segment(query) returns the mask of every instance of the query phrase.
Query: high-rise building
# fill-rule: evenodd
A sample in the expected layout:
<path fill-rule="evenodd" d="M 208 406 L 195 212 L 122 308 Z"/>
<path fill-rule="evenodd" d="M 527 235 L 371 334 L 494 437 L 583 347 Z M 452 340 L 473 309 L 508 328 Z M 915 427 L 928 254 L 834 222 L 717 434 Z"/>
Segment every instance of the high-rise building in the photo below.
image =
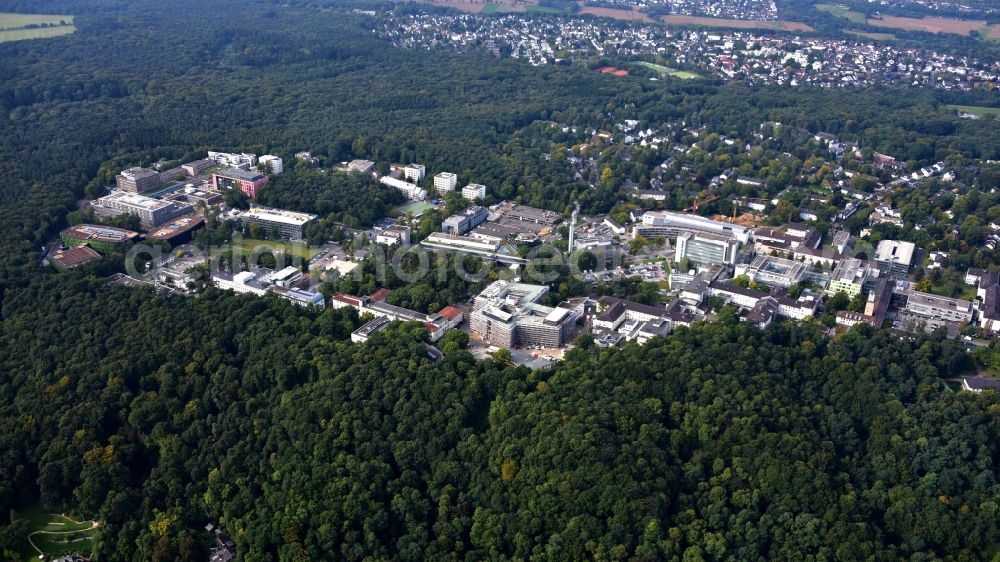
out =
<path fill-rule="evenodd" d="M 274 175 L 281 174 L 283 171 L 283 160 L 279 157 L 271 155 L 264 155 L 259 158 L 258 165 L 268 165 L 270 168 L 270 173 Z"/>
<path fill-rule="evenodd" d="M 425 174 L 425 166 L 420 164 L 409 164 L 404 169 L 404 175 L 405 179 L 418 184 L 423 181 Z"/>
<path fill-rule="evenodd" d="M 434 176 L 434 187 L 437 192 L 442 195 L 455 190 L 457 185 L 457 175 L 449 172 L 442 172 Z"/>

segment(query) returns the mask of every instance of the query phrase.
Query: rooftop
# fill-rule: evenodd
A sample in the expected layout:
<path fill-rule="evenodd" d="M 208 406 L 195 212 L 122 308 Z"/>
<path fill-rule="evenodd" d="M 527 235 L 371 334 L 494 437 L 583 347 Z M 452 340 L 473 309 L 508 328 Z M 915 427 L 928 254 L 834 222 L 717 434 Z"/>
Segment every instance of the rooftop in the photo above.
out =
<path fill-rule="evenodd" d="M 84 224 L 79 224 L 69 227 L 61 232 L 61 236 L 66 236 L 77 239 L 84 240 L 89 240 L 99 242 L 121 242 L 133 239 L 139 235 L 136 232 L 118 228 L 100 225 Z"/>
<path fill-rule="evenodd" d="M 50 254 L 48 259 L 52 261 L 61 268 L 70 269 L 101 259 L 101 255 L 97 252 L 88 246 L 83 245 L 63 250 L 57 250 Z"/>
<path fill-rule="evenodd" d="M 239 214 L 239 218 L 254 219 L 270 222 L 301 226 L 316 218 L 317 215 L 286 210 L 262 207 L 251 207 L 250 209 Z"/>

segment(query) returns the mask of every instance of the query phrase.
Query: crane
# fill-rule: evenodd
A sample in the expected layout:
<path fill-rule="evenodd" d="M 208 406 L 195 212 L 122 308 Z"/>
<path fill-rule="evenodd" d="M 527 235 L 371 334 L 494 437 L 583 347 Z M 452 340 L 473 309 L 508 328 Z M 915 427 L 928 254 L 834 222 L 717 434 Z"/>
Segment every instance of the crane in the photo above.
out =
<path fill-rule="evenodd" d="M 683 210 L 685 212 L 696 212 L 700 206 L 705 205 L 719 199 L 719 196 L 713 195 L 701 200 L 697 200 L 689 207 Z"/>

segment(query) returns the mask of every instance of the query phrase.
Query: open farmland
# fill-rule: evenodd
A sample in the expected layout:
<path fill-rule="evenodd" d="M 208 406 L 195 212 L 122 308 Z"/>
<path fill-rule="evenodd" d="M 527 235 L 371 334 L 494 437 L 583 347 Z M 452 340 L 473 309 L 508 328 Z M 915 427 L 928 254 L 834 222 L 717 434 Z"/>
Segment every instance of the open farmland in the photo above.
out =
<path fill-rule="evenodd" d="M 728 19 L 682 15 L 669 15 L 659 18 L 664 22 L 669 24 L 727 28 L 797 31 L 811 32 L 815 30 L 806 23 L 786 21 L 765 21 L 734 19 Z"/>
<path fill-rule="evenodd" d="M 626 20 L 649 21 L 653 21 L 648 15 L 640 11 L 635 7 L 629 10 L 588 6 L 584 6 L 584 2 L 579 2 L 580 6 L 579 14 L 587 14 L 615 19 Z"/>
<path fill-rule="evenodd" d="M 74 17 L 70 15 L 0 13 L 0 42 L 16 41 L 21 40 L 53 37 L 72 33 L 76 30 L 73 24 Z"/>
<path fill-rule="evenodd" d="M 979 32 L 985 29 L 989 29 L 989 38 L 1000 37 L 998 26 L 989 26 L 985 20 L 966 20 L 928 17 L 920 18 L 913 18 L 894 16 L 884 16 L 880 18 L 868 18 L 867 23 L 873 26 L 914 31 L 924 31 L 934 33 L 949 33 L 969 36 L 972 31 Z"/>

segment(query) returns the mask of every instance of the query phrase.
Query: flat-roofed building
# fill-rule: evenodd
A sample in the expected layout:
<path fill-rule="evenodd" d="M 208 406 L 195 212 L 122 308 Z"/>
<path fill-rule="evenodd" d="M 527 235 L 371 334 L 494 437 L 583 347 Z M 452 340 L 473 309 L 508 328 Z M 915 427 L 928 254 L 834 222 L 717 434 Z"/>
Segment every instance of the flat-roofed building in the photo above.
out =
<path fill-rule="evenodd" d="M 366 342 L 375 334 L 384 330 L 390 325 L 391 321 L 389 318 L 382 316 L 377 316 L 354 331 L 351 335 L 351 341 L 355 343 L 362 343 Z"/>
<path fill-rule="evenodd" d="M 470 201 L 476 201 L 484 199 L 486 195 L 486 185 L 471 183 L 463 187 L 461 194 L 463 198 Z"/>
<path fill-rule="evenodd" d="M 86 265 L 100 260 L 101 256 L 98 252 L 86 245 L 82 245 L 65 249 L 59 249 L 52 252 L 47 258 L 49 263 L 56 269 L 60 271 L 65 271 Z"/>
<path fill-rule="evenodd" d="M 472 206 L 445 219 L 442 223 L 442 232 L 450 234 L 463 235 L 485 222 L 488 216 L 488 212 L 484 207 L 478 206 Z"/>
<path fill-rule="evenodd" d="M 417 164 L 413 163 L 408 165 L 404 169 L 404 178 L 414 183 L 418 183 L 418 184 L 424 180 L 426 172 L 425 166 L 421 164 Z"/>
<path fill-rule="evenodd" d="M 894 240 L 881 240 L 878 245 L 875 254 L 875 262 L 880 271 L 883 275 L 892 274 L 905 275 L 911 267 L 916 245 L 910 242 Z"/>
<path fill-rule="evenodd" d="M 395 188 L 403 193 L 408 199 L 418 201 L 425 199 L 427 195 L 426 191 L 414 183 L 394 178 L 390 176 L 384 176 L 378 180 L 384 185 Z"/>
<path fill-rule="evenodd" d="M 145 229 L 153 229 L 177 217 L 191 213 L 195 210 L 191 205 L 174 201 L 160 200 L 133 193 L 123 192 L 116 192 L 94 201 L 91 206 L 97 216 L 105 218 L 128 214 L 133 214 L 139 217 L 141 226 Z"/>
<path fill-rule="evenodd" d="M 376 243 L 390 246 L 397 245 L 409 245 L 411 238 L 411 228 L 403 225 L 394 224 L 376 233 Z"/>
<path fill-rule="evenodd" d="M 285 210 L 254 206 L 248 210 L 237 213 L 234 218 L 246 228 L 251 225 L 255 225 L 269 233 L 276 231 L 280 237 L 296 240 L 303 239 L 306 225 L 317 217 L 316 215 Z"/>
<path fill-rule="evenodd" d="M 154 170 L 138 167 L 134 167 L 121 171 L 116 178 L 116 184 L 119 190 L 131 193 L 138 193 L 148 191 L 160 187 L 161 183 L 160 174 Z"/>
<path fill-rule="evenodd" d="M 509 264 L 526 264 L 528 260 L 517 255 L 516 250 L 503 243 L 491 239 L 459 236 L 443 233 L 433 233 L 420 242 L 421 246 L 433 251 L 450 251 L 478 257 L 492 261 Z"/>
<path fill-rule="evenodd" d="M 351 161 L 348 165 L 348 170 L 353 172 L 362 173 L 372 173 L 375 168 L 375 163 L 369 160 L 357 159 Z"/>
<path fill-rule="evenodd" d="M 434 187 L 436 192 L 442 195 L 455 190 L 457 186 L 457 175 L 449 172 L 442 172 L 434 175 Z"/>
<path fill-rule="evenodd" d="M 859 259 L 853 258 L 841 260 L 831 276 L 830 282 L 826 292 L 830 294 L 834 294 L 842 292 L 852 297 L 860 293 L 863 289 L 870 276 L 870 269 L 868 264 Z"/>
<path fill-rule="evenodd" d="M 208 159 L 215 161 L 219 165 L 247 170 L 251 167 L 256 165 L 258 160 L 256 154 L 246 153 L 229 153 L 210 151 L 208 153 Z"/>
<path fill-rule="evenodd" d="M 280 157 L 272 155 L 264 155 L 259 158 L 258 167 L 265 166 L 270 169 L 270 173 L 275 175 L 283 173 L 283 161 Z"/>
<path fill-rule="evenodd" d="M 647 238 L 662 238 L 675 239 L 681 232 L 695 232 L 719 235 L 734 238 L 744 244 L 748 242 L 750 237 L 750 230 L 742 225 L 721 222 L 691 214 L 678 213 L 667 211 L 648 211 L 641 216 L 641 223 L 633 226 L 633 237 L 640 236 Z"/>
<path fill-rule="evenodd" d="M 551 226 L 561 221 L 562 217 L 559 213 L 552 211 L 526 206 L 506 201 L 490 208 L 492 220 L 501 221 L 519 221 L 525 223 L 544 226 Z"/>
<path fill-rule="evenodd" d="M 221 289 L 227 290 L 231 290 L 237 293 L 247 293 L 262 296 L 268 292 L 268 287 L 258 279 L 254 272 L 246 271 L 242 271 L 234 274 L 227 272 L 218 271 L 212 274 L 212 281 L 215 286 Z"/>
<path fill-rule="evenodd" d="M 258 172 L 253 172 L 237 168 L 230 168 L 213 174 L 213 189 L 220 191 L 227 190 L 238 189 L 251 198 L 255 198 L 262 187 L 268 183 L 268 177 Z"/>
<path fill-rule="evenodd" d="M 679 262 L 686 258 L 697 267 L 704 267 L 719 264 L 733 265 L 736 261 L 740 242 L 734 238 L 702 232 L 682 232 L 677 235 L 675 247 L 675 262 Z"/>
<path fill-rule="evenodd" d="M 213 160 L 206 158 L 182 164 L 181 167 L 189 176 L 193 177 L 198 175 L 219 164 Z"/>
<path fill-rule="evenodd" d="M 736 275 L 745 275 L 754 282 L 774 287 L 782 287 L 786 288 L 803 280 L 807 269 L 803 263 L 797 261 L 774 257 L 759 253 L 750 264 L 736 266 Z"/>
<path fill-rule="evenodd" d="M 67 246 L 79 246 L 86 245 L 98 251 L 112 251 L 138 238 L 138 233 L 128 230 L 108 226 L 88 224 L 78 224 L 63 230 L 60 234 L 61 241 Z"/>
<path fill-rule="evenodd" d="M 553 308 L 536 304 L 549 291 L 547 286 L 508 282 L 500 280 L 489 285 L 476 297 L 473 311 L 470 317 L 470 329 L 494 345 L 508 348 L 519 346 L 561 347 L 566 342 L 576 321 L 582 314 L 582 309 L 572 310 L 560 307 Z"/>
<path fill-rule="evenodd" d="M 896 293 L 904 297 L 906 302 L 903 309 L 916 315 L 928 318 L 953 322 L 971 322 L 973 315 L 973 307 L 970 301 L 956 299 L 910 290 L 903 290 Z"/>

